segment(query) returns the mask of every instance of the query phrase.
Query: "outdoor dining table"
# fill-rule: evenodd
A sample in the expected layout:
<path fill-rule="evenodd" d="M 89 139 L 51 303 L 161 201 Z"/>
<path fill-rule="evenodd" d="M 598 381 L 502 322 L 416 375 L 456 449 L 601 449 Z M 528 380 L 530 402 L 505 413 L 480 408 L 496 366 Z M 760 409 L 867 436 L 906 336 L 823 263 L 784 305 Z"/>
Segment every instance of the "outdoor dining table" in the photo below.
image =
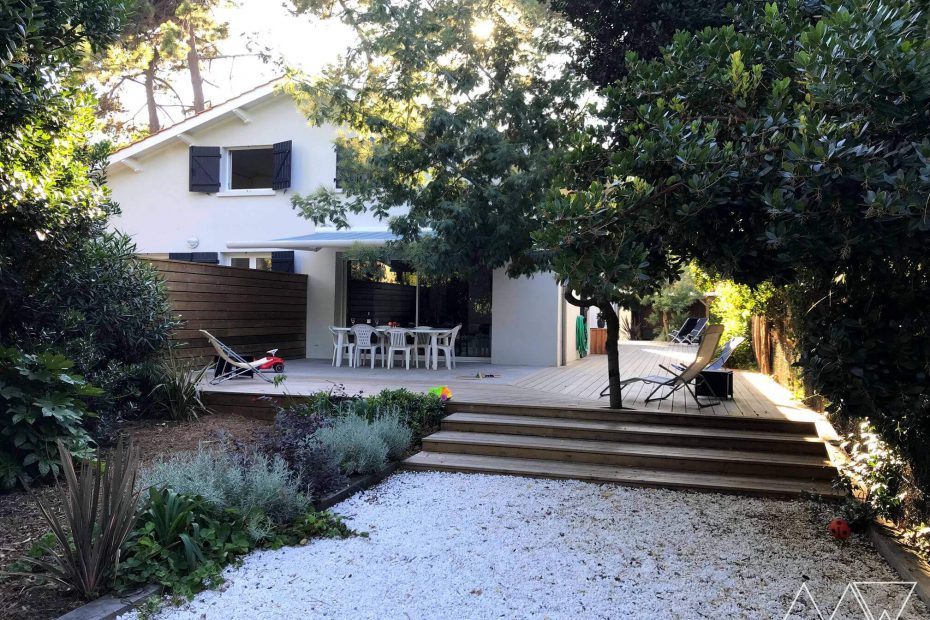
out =
<path fill-rule="evenodd" d="M 416 327 L 412 328 L 402 328 L 409 333 L 414 334 L 426 334 L 430 336 L 429 354 L 429 358 L 432 362 L 432 370 L 438 370 L 438 340 L 440 336 L 451 331 L 451 329 L 423 327 Z M 351 327 L 339 327 L 333 326 L 332 329 L 337 334 L 336 366 L 341 367 L 342 362 L 344 345 L 348 336 L 351 332 Z M 386 333 L 389 327 L 374 327 L 375 331 L 382 335 Z M 429 359 L 426 366 L 429 367 Z"/>

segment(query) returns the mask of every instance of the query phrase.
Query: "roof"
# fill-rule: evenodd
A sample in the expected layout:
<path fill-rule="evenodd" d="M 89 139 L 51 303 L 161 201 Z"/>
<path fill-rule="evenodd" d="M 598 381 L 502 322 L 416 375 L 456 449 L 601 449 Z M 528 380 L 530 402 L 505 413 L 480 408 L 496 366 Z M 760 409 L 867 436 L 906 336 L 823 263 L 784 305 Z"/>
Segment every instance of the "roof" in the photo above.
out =
<path fill-rule="evenodd" d="M 188 142 L 183 134 L 219 121 L 232 114 L 242 115 L 246 108 L 271 98 L 280 93 L 278 89 L 284 82 L 284 78 L 277 78 L 256 87 L 222 103 L 218 104 L 111 153 L 108 163 L 108 167 L 123 162 L 133 169 L 132 158 L 162 146 L 176 139 Z"/>
<path fill-rule="evenodd" d="M 266 249 L 270 248 L 304 250 L 316 250 L 324 248 L 347 248 L 357 244 L 380 246 L 392 241 L 397 241 L 401 238 L 386 229 L 366 229 L 344 230 L 321 229 L 316 232 L 305 235 L 271 240 L 249 241 L 231 241 L 227 243 L 227 247 L 233 249 L 242 249 L 257 248 Z"/>

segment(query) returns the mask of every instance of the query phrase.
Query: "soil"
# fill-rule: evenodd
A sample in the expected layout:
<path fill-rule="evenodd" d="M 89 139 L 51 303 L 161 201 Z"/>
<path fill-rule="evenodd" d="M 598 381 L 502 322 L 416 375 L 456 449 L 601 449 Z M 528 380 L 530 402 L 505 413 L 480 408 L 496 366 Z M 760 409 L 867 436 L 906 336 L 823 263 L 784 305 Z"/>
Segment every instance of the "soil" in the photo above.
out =
<path fill-rule="evenodd" d="M 217 443 L 227 439 L 250 444 L 269 426 L 268 422 L 230 414 L 213 414 L 188 422 L 173 422 L 157 420 L 144 420 L 125 423 L 122 431 L 132 438 L 134 445 L 138 447 L 143 464 L 176 452 L 197 449 L 199 445 Z M 19 559 L 50 530 L 38 508 L 38 500 L 53 510 L 59 511 L 62 492 L 62 485 L 46 485 L 29 490 L 0 494 L 0 571 L 11 571 L 10 564 Z M 5 620 L 38 620 L 57 617 L 81 605 L 84 601 L 56 586 L 42 583 L 34 577 L 0 575 L 0 616 Z"/>

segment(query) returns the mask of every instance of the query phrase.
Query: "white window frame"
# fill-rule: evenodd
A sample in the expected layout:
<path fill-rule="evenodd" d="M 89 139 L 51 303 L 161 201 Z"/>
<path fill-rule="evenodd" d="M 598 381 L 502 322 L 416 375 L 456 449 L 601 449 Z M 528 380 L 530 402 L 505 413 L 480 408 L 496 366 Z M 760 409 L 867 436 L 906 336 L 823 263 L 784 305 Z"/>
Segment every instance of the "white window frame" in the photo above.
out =
<path fill-rule="evenodd" d="M 231 152 L 236 151 L 266 149 L 273 151 L 273 145 L 269 144 L 267 145 L 251 145 L 231 147 L 223 147 L 221 150 L 221 188 L 217 195 L 221 197 L 264 196 L 271 196 L 276 195 L 276 190 L 270 187 L 266 188 L 244 189 L 231 189 L 232 165 L 232 159 Z"/>
<path fill-rule="evenodd" d="M 265 259 L 272 260 L 272 256 L 271 252 L 248 252 L 226 253 L 223 254 L 223 264 L 226 266 L 232 266 L 232 259 L 237 258 L 245 258 L 249 259 L 249 269 L 257 270 L 257 263 L 256 259 Z"/>

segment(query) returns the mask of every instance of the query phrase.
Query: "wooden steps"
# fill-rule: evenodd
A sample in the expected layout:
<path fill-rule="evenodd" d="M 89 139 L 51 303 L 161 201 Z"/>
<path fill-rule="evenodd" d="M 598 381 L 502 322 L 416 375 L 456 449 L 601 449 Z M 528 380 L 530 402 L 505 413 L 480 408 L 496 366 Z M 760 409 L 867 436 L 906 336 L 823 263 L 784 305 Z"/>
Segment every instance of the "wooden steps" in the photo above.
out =
<path fill-rule="evenodd" d="M 839 498 L 829 483 L 821 481 L 789 481 L 745 476 L 723 475 L 711 475 L 699 473 L 619 467 L 581 463 L 561 463 L 542 460 L 421 452 L 403 462 L 406 469 L 424 471 L 432 470 L 510 475 L 558 479 L 574 479 L 600 483 L 612 483 L 630 486 L 660 487 L 687 490 L 754 495 L 783 498 L 797 498 L 801 492 L 814 493 L 829 498 Z"/>
<path fill-rule="evenodd" d="M 477 472 L 559 478 L 572 478 L 602 482 L 796 498 L 805 491 L 833 498 L 842 496 L 830 486 L 837 474 L 813 422 L 778 419 L 760 419 L 591 408 L 450 403 L 451 414 L 444 419 L 441 430 L 423 440 L 423 451 L 403 462 L 408 469 Z"/>
<path fill-rule="evenodd" d="M 625 422 L 480 413 L 461 412 L 452 414 L 444 419 L 443 430 L 455 431 L 514 434 L 579 439 L 594 439 L 681 446 L 746 450 L 765 450 L 781 452 L 827 456 L 825 446 L 816 433 L 806 434 L 737 429 L 722 429 L 640 422 Z"/>

